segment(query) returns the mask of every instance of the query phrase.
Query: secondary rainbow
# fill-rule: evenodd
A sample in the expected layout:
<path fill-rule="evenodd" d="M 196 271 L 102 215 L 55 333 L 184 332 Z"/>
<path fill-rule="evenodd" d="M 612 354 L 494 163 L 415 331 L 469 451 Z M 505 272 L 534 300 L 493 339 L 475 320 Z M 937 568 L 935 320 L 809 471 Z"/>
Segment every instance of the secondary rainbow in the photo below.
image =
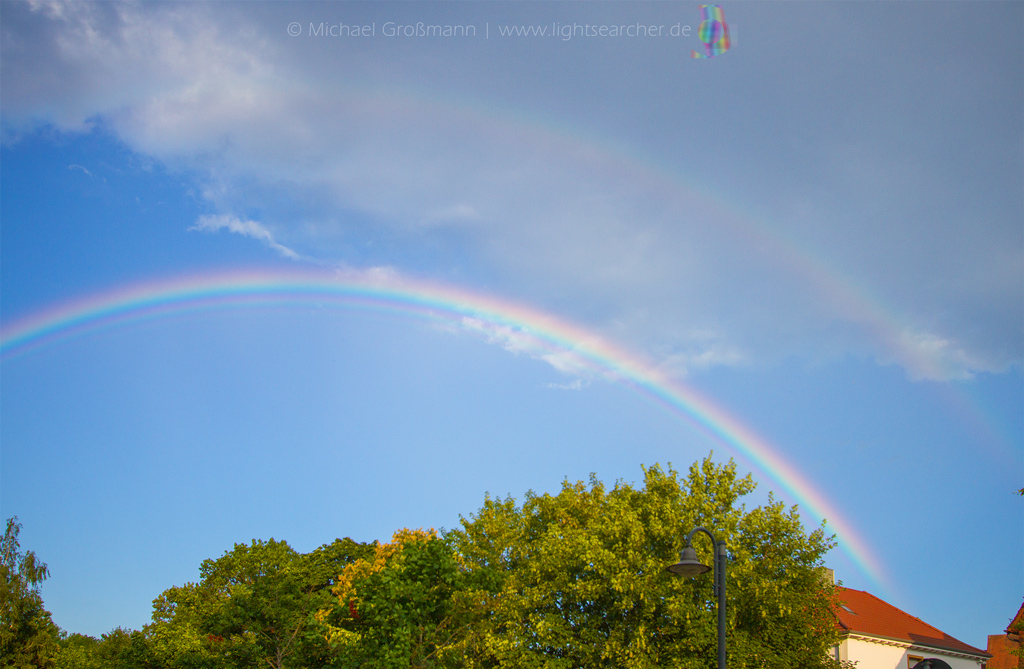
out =
<path fill-rule="evenodd" d="M 839 546 L 870 580 L 888 590 L 880 563 L 852 525 L 769 442 L 699 393 L 660 371 L 654 364 L 589 330 L 528 306 L 446 285 L 406 279 L 393 274 L 368 272 L 329 273 L 260 271 L 184 276 L 113 290 L 46 309 L 0 329 L 0 359 L 9 360 L 31 350 L 88 332 L 125 323 L 192 311 L 267 305 L 305 305 L 380 310 L 448 323 L 478 333 L 536 357 L 558 356 L 562 367 L 622 383 L 654 401 L 756 465 L 815 517 L 827 520 L 839 539 Z"/>

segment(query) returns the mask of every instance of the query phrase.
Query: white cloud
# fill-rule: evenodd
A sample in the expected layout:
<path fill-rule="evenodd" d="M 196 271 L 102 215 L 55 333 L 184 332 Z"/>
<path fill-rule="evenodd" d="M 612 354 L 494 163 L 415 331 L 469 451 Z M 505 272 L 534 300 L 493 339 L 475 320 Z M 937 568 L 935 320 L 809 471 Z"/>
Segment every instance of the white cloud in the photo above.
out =
<path fill-rule="evenodd" d="M 292 250 L 276 242 L 271 233 L 266 227 L 255 221 L 249 220 L 243 220 L 231 215 L 221 214 L 223 215 L 203 215 L 188 230 L 192 231 L 215 232 L 225 229 L 231 232 L 259 240 L 282 255 L 292 259 L 299 259 L 299 255 Z"/>
<path fill-rule="evenodd" d="M 482 336 L 490 342 L 499 345 L 506 350 L 514 354 L 521 354 L 536 358 L 542 358 L 551 351 L 552 347 L 530 332 L 521 328 L 498 324 L 479 318 L 466 316 L 461 319 L 461 324 L 464 329 Z"/>
<path fill-rule="evenodd" d="M 499 324 L 479 318 L 465 316 L 460 321 L 463 329 L 484 338 L 490 343 L 495 344 L 516 355 L 522 355 L 545 362 L 564 375 L 586 378 L 593 378 L 598 375 L 607 375 L 609 372 L 578 351 L 564 348 L 562 344 L 557 344 L 549 342 L 525 328 Z M 576 342 L 577 346 L 585 346 L 587 342 Z"/>
<path fill-rule="evenodd" d="M 576 379 L 565 384 L 550 383 L 545 386 L 548 388 L 566 390 L 581 390 L 586 385 L 582 379 Z"/>
<path fill-rule="evenodd" d="M 392 45 L 371 41 L 361 48 L 288 36 L 283 29 L 302 5 L 133 4 L 6 3 L 2 66 L 5 134 L 44 121 L 75 132 L 100 122 L 133 149 L 201 176 L 204 196 L 218 212 L 260 210 L 260 223 L 227 214 L 201 217 L 192 229 L 231 232 L 257 239 L 288 258 L 300 258 L 270 231 L 329 263 L 398 265 L 405 272 L 461 280 L 483 271 L 492 290 L 538 304 L 655 356 L 664 370 L 677 376 L 717 366 L 757 365 L 795 355 L 816 359 L 863 353 L 904 366 L 913 378 L 959 378 L 979 370 L 1002 370 L 1024 359 L 1019 211 L 1010 223 L 993 210 L 983 219 L 937 218 L 928 198 L 947 201 L 965 191 L 955 174 L 942 186 L 921 171 L 929 150 L 892 157 L 891 145 L 870 133 L 820 144 L 824 159 L 795 166 L 778 157 L 782 144 L 751 148 L 721 129 L 756 137 L 788 137 L 785 126 L 716 126 L 714 117 L 701 122 L 719 158 L 707 165 L 700 140 L 666 169 L 642 157 L 678 153 L 662 145 L 686 132 L 666 123 L 632 156 L 511 112 L 486 107 L 492 81 L 464 82 L 443 100 L 420 88 L 401 89 L 400 73 L 420 66 L 429 76 L 463 66 L 462 56 L 427 47 L 418 66 Z M 756 191 L 795 181 L 792 211 L 779 204 L 772 220 L 723 205 L 673 174 L 706 170 L 757 201 Z M 545 349 L 525 332 L 488 329 L 486 337 L 512 351 L 543 359 L 569 375 L 587 369 L 584 361 Z M 890 324 L 827 286 L 845 282 L 883 296 L 910 333 L 894 344 Z M 576 116 L 606 129 L 639 110 L 584 98 L 556 121 Z M 520 68 L 489 61 L 487 70 L 532 87 L 515 98 L 527 107 L 534 94 L 553 95 L 542 83 L 521 79 Z M 675 109 L 701 92 L 681 85 L 665 109 Z M 655 105 L 661 93 L 645 90 L 644 99 Z M 966 199 L 957 211 L 980 210 Z M 743 157 L 730 162 L 718 149 Z M 493 49 L 479 58 L 500 58 Z"/>
<path fill-rule="evenodd" d="M 729 347 L 721 343 L 713 343 L 704 348 L 694 348 L 690 351 L 682 352 L 663 353 L 659 357 L 659 371 L 670 377 L 683 377 L 692 371 L 705 370 L 718 366 L 736 367 L 747 363 L 747 356 L 738 349 Z"/>
<path fill-rule="evenodd" d="M 901 341 L 904 352 L 903 359 L 899 361 L 912 379 L 938 381 L 970 379 L 978 372 L 1005 372 L 1005 366 L 993 365 L 991 361 L 977 357 L 949 339 L 931 333 L 921 332 L 902 332 Z"/>

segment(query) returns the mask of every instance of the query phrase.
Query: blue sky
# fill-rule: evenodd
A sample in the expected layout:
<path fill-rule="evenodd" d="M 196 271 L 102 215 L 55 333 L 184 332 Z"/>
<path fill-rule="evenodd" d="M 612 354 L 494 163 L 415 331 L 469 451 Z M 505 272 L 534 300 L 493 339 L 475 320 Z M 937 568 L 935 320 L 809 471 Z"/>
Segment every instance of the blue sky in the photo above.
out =
<path fill-rule="evenodd" d="M 963 641 L 984 648 L 987 634 L 1001 633 L 1024 593 L 1020 486 L 1024 486 L 1024 236 L 1023 5 L 1016 3 L 723 3 L 734 46 L 714 59 L 693 59 L 699 3 L 7 3 L 1 3 L 0 324 L 5 329 L 56 305 L 149 282 L 224 272 L 342 272 L 437 282 L 551 314 L 634 353 L 719 406 L 769 443 L 853 525 L 884 567 L 880 583 L 838 549 L 827 560 L 846 585 L 873 592 Z M 556 491 L 564 478 L 637 481 L 644 465 L 733 457 L 761 483 L 751 505 L 774 491 L 787 502 L 801 503 L 745 454 L 711 438 L 624 385 L 516 348 L 503 340 L 386 311 L 276 304 L 182 312 L 95 329 L 0 361 L 0 512 L 24 522 L 22 540 L 52 568 L 43 595 L 59 626 L 90 634 L 147 623 L 151 600 L 167 587 L 197 578 L 199 562 L 251 538 L 284 538 L 302 551 L 339 537 L 386 540 L 398 527 L 454 527 L 491 495 Z M 663 26 L 661 37 L 502 37 L 507 26 Z M 388 36 L 388 24 L 474 26 L 475 37 Z M 372 27 L 366 37 L 316 36 L 319 24 Z M 692 27 L 689 37 L 666 34 L 676 25 Z"/>

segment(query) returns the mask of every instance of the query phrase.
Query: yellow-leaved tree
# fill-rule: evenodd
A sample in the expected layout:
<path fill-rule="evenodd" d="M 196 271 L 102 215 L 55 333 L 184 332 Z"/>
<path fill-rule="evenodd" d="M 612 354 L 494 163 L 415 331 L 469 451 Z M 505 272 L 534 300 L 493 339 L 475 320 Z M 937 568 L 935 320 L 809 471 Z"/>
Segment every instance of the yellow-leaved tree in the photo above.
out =
<path fill-rule="evenodd" d="M 658 466 L 645 469 L 642 486 L 620 482 L 609 488 L 592 476 L 590 483 L 566 481 L 558 494 L 527 494 L 521 505 L 510 499 L 488 499 L 478 512 L 463 520 L 461 528 L 445 533 L 402 530 L 373 556 L 347 566 L 335 589 L 337 605 L 319 615 L 331 625 L 336 667 L 496 667 L 595 668 L 714 667 L 716 663 L 716 605 L 710 576 L 693 579 L 675 577 L 665 569 L 678 558 L 687 531 L 701 525 L 728 543 L 727 634 L 730 667 L 835 667 L 827 652 L 838 639 L 833 616 L 835 585 L 821 578 L 822 558 L 834 543 L 822 526 L 806 533 L 796 510 L 770 498 L 766 505 L 747 510 L 740 500 L 756 487 L 750 476 L 738 477 L 734 463 L 718 465 L 710 457 L 690 467 L 686 476 Z M 703 562 L 711 564 L 711 543 L 698 538 L 694 545 Z"/>

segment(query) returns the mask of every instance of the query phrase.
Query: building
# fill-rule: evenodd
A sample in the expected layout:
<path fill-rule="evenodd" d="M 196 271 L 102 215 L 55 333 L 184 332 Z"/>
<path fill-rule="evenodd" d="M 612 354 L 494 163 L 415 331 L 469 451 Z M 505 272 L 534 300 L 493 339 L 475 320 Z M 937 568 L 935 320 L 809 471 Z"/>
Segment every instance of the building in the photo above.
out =
<path fill-rule="evenodd" d="M 837 660 L 857 662 L 857 669 L 909 669 L 924 659 L 935 658 L 943 661 L 953 669 L 981 669 L 990 656 L 987 652 L 971 646 L 952 637 L 936 628 L 866 592 L 839 587 L 838 591 L 840 604 L 836 614 L 842 641 L 835 649 Z"/>
<path fill-rule="evenodd" d="M 1012 654 L 1021 648 L 1021 637 L 1024 632 L 1024 602 L 1022 604 L 1016 615 L 1006 629 L 1005 634 L 988 636 L 988 653 L 993 657 L 987 664 L 987 669 L 1024 669 L 1024 657 Z"/>

